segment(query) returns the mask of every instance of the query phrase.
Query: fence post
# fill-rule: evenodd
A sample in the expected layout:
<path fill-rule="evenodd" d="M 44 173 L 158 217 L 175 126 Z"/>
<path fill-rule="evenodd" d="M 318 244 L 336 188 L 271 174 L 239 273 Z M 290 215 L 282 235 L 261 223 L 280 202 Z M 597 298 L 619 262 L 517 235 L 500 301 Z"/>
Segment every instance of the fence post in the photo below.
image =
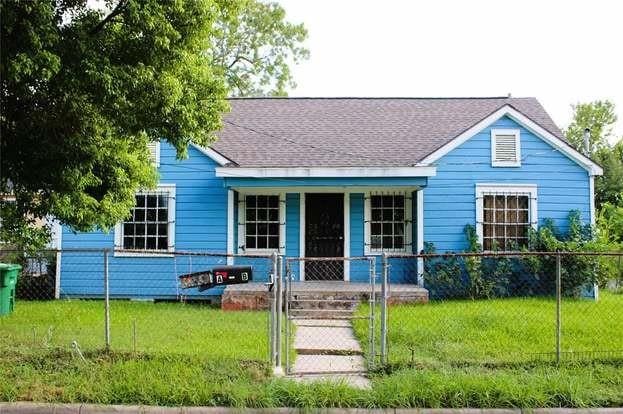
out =
<path fill-rule="evenodd" d="M 561 255 L 557 253 L 556 258 L 556 360 L 559 364 L 561 357 L 561 296 Z"/>
<path fill-rule="evenodd" d="M 55 276 L 55 283 L 54 298 L 56 299 L 60 299 L 60 291 L 61 283 L 60 285 L 61 279 L 61 272 L 62 258 L 61 254 L 62 254 L 61 246 L 60 245 L 56 247 L 56 251 Z"/>
<path fill-rule="evenodd" d="M 276 293 L 277 297 L 276 304 L 276 348 L 275 375 L 283 375 L 282 364 L 282 357 L 281 352 L 282 348 L 282 326 L 283 296 L 283 256 L 278 256 L 277 263 Z"/>
<path fill-rule="evenodd" d="M 284 282 L 285 280 L 285 293 L 286 297 L 285 308 L 285 373 L 288 374 L 290 373 L 290 357 L 289 353 L 290 343 L 290 322 L 289 309 L 291 297 L 290 298 L 291 290 L 291 265 L 289 260 L 286 260 L 286 272 Z"/>
<path fill-rule="evenodd" d="M 382 253 L 382 274 L 381 297 L 381 327 L 380 350 L 381 364 L 384 365 L 387 363 L 387 310 L 388 288 L 388 273 L 389 267 L 387 253 Z"/>
<path fill-rule="evenodd" d="M 369 261 L 369 274 L 371 291 L 370 292 L 369 307 L 370 305 L 369 314 L 369 360 L 368 362 L 369 368 L 373 368 L 376 357 L 375 342 L 375 328 L 376 322 L 375 318 L 376 294 L 375 290 L 376 266 L 376 258 L 372 256 Z"/>
<path fill-rule="evenodd" d="M 110 350 L 110 315 L 109 280 L 109 272 L 108 253 L 108 249 L 104 249 L 103 255 L 104 263 L 104 290 L 105 312 L 105 344 L 106 350 Z"/>
<path fill-rule="evenodd" d="M 275 288 L 277 276 L 277 254 L 273 253 L 271 257 L 272 270 L 271 271 L 271 279 L 269 284 L 270 294 L 269 292 L 270 304 L 269 329 L 270 342 L 269 345 L 270 363 L 273 368 L 275 366 L 276 358 L 276 310 L 277 309 L 276 302 L 276 290 Z"/>

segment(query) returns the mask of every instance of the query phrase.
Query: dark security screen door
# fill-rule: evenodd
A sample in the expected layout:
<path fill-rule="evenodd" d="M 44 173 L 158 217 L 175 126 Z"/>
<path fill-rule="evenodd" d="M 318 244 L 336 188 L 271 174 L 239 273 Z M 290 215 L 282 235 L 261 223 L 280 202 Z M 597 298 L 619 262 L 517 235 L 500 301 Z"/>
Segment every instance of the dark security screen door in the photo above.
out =
<path fill-rule="evenodd" d="M 306 194 L 305 203 L 305 253 L 306 257 L 343 257 L 344 251 L 344 195 L 338 193 L 320 194 Z M 343 261 L 325 261 L 321 262 L 307 261 L 305 265 L 305 280 L 344 280 L 344 268 Z"/>

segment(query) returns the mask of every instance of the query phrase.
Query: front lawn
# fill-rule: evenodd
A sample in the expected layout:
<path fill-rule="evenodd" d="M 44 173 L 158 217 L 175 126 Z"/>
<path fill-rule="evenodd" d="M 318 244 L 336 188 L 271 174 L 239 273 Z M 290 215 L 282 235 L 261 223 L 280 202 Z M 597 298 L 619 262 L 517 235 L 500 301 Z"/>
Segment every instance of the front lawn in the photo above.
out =
<path fill-rule="evenodd" d="M 392 365 L 405 366 L 426 364 L 432 366 L 470 364 L 492 364 L 526 362 L 534 360 L 554 360 L 556 347 L 556 300 L 547 298 L 510 298 L 489 300 L 455 300 L 432 302 L 425 305 L 411 305 L 389 306 L 388 311 L 388 337 L 389 361 Z M 561 349 L 563 359 L 571 359 L 623 357 L 623 295 L 603 292 L 599 301 L 565 298 L 562 302 L 561 313 L 562 319 Z M 358 320 L 355 327 L 360 338 L 367 337 L 368 321 Z M 367 308 L 362 308 L 360 312 L 367 313 Z"/>
<path fill-rule="evenodd" d="M 460 343 L 458 333 L 447 342 L 456 344 L 448 347 L 440 346 L 446 328 L 434 324 L 443 321 L 443 306 L 447 306 L 445 316 L 451 315 L 452 304 L 391 308 L 390 343 L 393 364 L 387 372 L 376 372 L 372 378 L 372 390 L 356 390 L 342 384 L 302 384 L 283 379 L 272 379 L 267 361 L 267 312 L 224 312 L 210 307 L 175 303 L 144 303 L 113 301 L 111 311 L 112 352 L 103 352 L 103 303 L 99 301 L 56 301 L 52 302 L 19 302 L 15 314 L 0 319 L 0 400 L 165 405 L 228 405 L 242 407 L 323 407 L 332 406 L 355 407 L 455 407 L 623 406 L 623 365 L 622 361 L 567 363 L 558 366 L 550 362 L 493 366 L 474 364 L 455 364 L 461 354 L 448 352 Z M 72 340 L 78 341 L 86 360 L 82 360 L 71 347 Z M 427 335 L 419 334 L 417 320 L 426 320 Z M 466 354 L 475 356 L 476 343 L 472 344 L 466 339 Z M 410 346 L 422 345 L 415 354 L 417 359 L 412 366 Z M 133 343 L 132 321 L 136 321 L 136 352 Z M 467 325 L 472 318 L 469 313 L 459 312 Z M 365 336 L 365 327 L 357 325 L 357 333 Z"/>
<path fill-rule="evenodd" d="M 562 301 L 562 364 L 555 364 L 556 324 L 556 303 L 554 299 L 520 298 L 485 300 L 453 300 L 414 305 L 398 305 L 388 307 L 388 367 L 375 375 L 374 388 L 378 396 L 377 403 L 382 406 L 483 407 L 588 406 L 623 406 L 623 295 L 602 292 L 599 302 L 567 298 Z M 367 353 L 368 320 L 355 320 L 355 332 Z M 362 317 L 368 314 L 368 305 L 361 305 L 358 311 Z M 376 321 L 378 346 L 380 320 Z"/>
<path fill-rule="evenodd" d="M 268 312 L 225 312 L 209 306 L 196 304 L 111 301 L 110 311 L 111 349 L 115 351 L 170 355 L 177 354 L 206 356 L 212 359 L 225 358 L 266 361 L 268 357 Z M 0 319 L 0 347 L 30 349 L 58 347 L 69 350 L 74 339 L 83 351 L 103 349 L 105 342 L 104 317 L 104 302 L 100 300 L 61 300 L 41 302 L 18 302 L 14 314 Z"/>

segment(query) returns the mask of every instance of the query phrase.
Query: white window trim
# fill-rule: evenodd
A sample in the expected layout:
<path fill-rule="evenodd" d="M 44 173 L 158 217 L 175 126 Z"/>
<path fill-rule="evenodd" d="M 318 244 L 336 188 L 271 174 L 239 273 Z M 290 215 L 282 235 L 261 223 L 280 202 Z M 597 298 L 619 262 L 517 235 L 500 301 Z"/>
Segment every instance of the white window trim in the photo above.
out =
<path fill-rule="evenodd" d="M 263 255 L 275 253 L 281 255 L 285 254 L 286 242 L 286 213 L 285 209 L 286 199 L 286 193 L 281 191 L 268 191 L 259 189 L 255 191 L 248 189 L 249 190 L 239 191 L 238 207 L 238 237 L 236 249 L 237 253 L 243 255 Z M 262 249 L 257 248 L 253 249 L 241 249 L 241 246 L 246 245 L 246 195 L 262 196 L 273 195 L 279 195 L 279 249 L 270 248 Z"/>
<path fill-rule="evenodd" d="M 421 189 L 416 192 L 416 218 L 415 216 L 416 224 L 416 233 L 417 241 L 416 253 L 423 252 L 424 246 L 424 191 L 425 190 Z M 424 262 L 423 258 L 418 258 L 417 263 L 418 282 L 418 286 L 424 287 Z M 414 220 L 412 217 L 412 222 Z"/>
<path fill-rule="evenodd" d="M 494 193 L 502 193 L 507 194 L 514 193 L 529 194 L 529 221 L 531 226 L 535 231 L 538 227 L 538 196 L 537 185 L 533 184 L 501 183 L 477 183 L 475 188 L 476 210 L 476 230 L 478 238 L 478 242 L 483 246 L 483 233 L 484 207 L 483 198 L 485 194 Z"/>
<path fill-rule="evenodd" d="M 412 206 L 413 202 L 412 198 L 414 193 L 410 190 L 398 191 L 368 191 L 364 193 L 365 200 L 364 207 L 364 256 L 376 256 L 381 255 L 385 250 L 389 253 L 407 253 L 412 241 L 413 211 Z M 400 195 L 402 194 L 405 198 L 405 224 L 404 245 L 403 249 L 371 249 L 371 195 Z"/>
<path fill-rule="evenodd" d="M 154 141 L 155 145 L 154 150 L 154 161 L 153 163 L 157 168 L 160 167 L 160 161 L 161 145 L 160 141 Z"/>
<path fill-rule="evenodd" d="M 234 190 L 228 188 L 227 193 L 227 241 L 226 250 L 228 255 L 227 260 L 227 265 L 234 265 L 234 259 L 232 255 L 234 254 L 234 230 L 235 226 L 234 219 L 235 215 L 234 214 Z"/>
<path fill-rule="evenodd" d="M 521 167 L 521 154 L 520 129 L 491 129 L 491 162 L 493 167 Z M 499 135 L 513 135 L 515 139 L 516 156 L 515 161 L 496 161 L 496 150 L 497 136 Z"/>
<path fill-rule="evenodd" d="M 170 257 L 174 255 L 170 254 L 167 254 L 175 251 L 175 228 L 176 206 L 176 184 L 160 183 L 155 190 L 140 191 L 136 194 L 140 194 L 146 192 L 148 193 L 153 191 L 168 192 L 168 246 L 167 250 L 155 251 L 118 251 L 117 249 L 123 249 L 123 222 L 118 223 L 115 227 L 114 236 L 115 249 L 114 254 L 115 257 Z"/>

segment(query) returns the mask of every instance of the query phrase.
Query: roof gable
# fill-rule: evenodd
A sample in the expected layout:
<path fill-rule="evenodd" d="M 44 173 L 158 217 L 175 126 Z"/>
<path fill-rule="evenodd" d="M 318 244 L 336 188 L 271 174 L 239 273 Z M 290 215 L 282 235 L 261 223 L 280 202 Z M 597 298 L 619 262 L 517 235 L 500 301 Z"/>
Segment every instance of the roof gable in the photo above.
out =
<path fill-rule="evenodd" d="M 602 175 L 603 171 L 601 167 L 579 152 L 564 140 L 553 134 L 508 104 L 500 108 L 472 126 L 421 160 L 421 165 L 428 165 L 433 164 L 445 155 L 465 142 L 482 130 L 488 127 L 498 120 L 506 116 L 513 120 L 540 138 L 560 152 L 590 172 L 591 175 Z"/>
<path fill-rule="evenodd" d="M 234 164 L 233 161 L 225 157 L 213 149 L 208 147 L 204 147 L 197 144 L 191 143 L 192 146 L 201 153 L 207 156 L 219 165 L 224 166 Z"/>

